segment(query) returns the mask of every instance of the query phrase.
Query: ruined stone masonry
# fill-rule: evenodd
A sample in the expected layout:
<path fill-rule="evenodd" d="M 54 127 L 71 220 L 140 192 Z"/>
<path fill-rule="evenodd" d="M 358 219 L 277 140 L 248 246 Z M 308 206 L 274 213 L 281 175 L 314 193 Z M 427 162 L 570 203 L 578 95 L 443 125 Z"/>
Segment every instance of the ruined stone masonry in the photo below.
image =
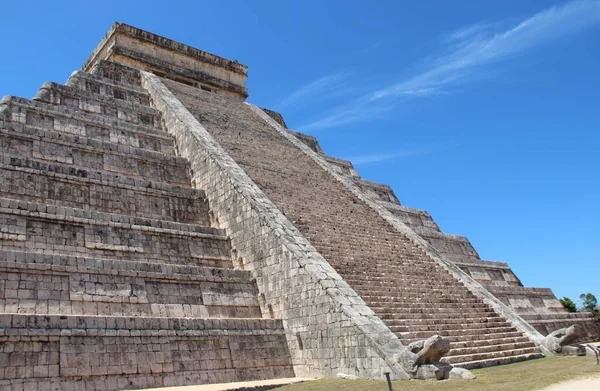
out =
<path fill-rule="evenodd" d="M 361 179 L 350 162 L 325 155 L 315 138 L 288 130 L 280 114 L 247 104 L 246 66 L 117 22 L 111 28 L 80 71 L 75 71 L 65 84 L 45 82 L 32 100 L 7 95 L 0 103 L 0 389 L 115 390 L 299 376 L 352 375 L 380 379 L 386 371 L 399 379 L 439 375 L 406 360 L 423 340 L 434 341 L 445 355 L 436 365 L 470 368 L 513 362 L 553 354 L 543 343 L 545 334 L 577 323 L 583 340 L 600 336 L 600 325 L 588 314 L 567 314 L 549 289 L 525 288 L 505 263 L 482 261 L 466 238 L 443 233 L 427 212 L 402 206 L 389 187 Z"/>

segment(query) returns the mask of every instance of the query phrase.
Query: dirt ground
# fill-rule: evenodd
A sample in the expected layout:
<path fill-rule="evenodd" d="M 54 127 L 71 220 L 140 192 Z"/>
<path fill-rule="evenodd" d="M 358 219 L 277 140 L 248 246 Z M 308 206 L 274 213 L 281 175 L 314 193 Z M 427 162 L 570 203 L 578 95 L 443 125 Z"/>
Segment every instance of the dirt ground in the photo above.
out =
<path fill-rule="evenodd" d="M 596 391 L 600 390 L 600 376 L 596 377 L 588 378 L 585 379 L 573 380 L 559 383 L 545 388 L 540 391 Z"/>

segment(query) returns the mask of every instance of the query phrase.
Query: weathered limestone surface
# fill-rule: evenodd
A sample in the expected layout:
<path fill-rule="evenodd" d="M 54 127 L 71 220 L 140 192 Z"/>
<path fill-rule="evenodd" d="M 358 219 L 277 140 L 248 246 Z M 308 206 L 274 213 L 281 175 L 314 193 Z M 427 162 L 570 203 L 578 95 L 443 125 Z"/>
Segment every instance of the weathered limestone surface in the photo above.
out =
<path fill-rule="evenodd" d="M 186 86 L 145 73 L 143 85 L 148 89 L 156 106 L 162 110 L 167 128 L 175 137 L 179 151 L 190 160 L 193 180 L 205 189 L 220 227 L 228 231 L 239 261 L 235 266 L 253 271 L 260 291 L 260 303 L 264 313 L 283 321 L 294 370 L 297 376 L 334 376 L 338 373 L 368 377 L 382 377 L 382 372 L 389 371 L 397 378 L 410 378 L 409 374 L 395 362 L 393 355 L 403 349 L 399 340 L 329 264 L 230 157 L 224 149 L 190 113 L 164 84 L 177 88 Z M 216 99 L 226 110 L 230 100 L 207 92 L 209 99 Z M 244 104 L 238 104 L 250 118 L 260 121 Z M 205 92 L 190 88 L 193 94 Z"/>
<path fill-rule="evenodd" d="M 548 349 L 560 355 L 578 355 L 582 356 L 586 355 L 586 351 L 584 345 L 571 345 L 583 335 L 584 329 L 578 324 L 569 327 L 556 330 L 549 334 L 544 338 L 543 343 L 546 347 Z"/>
<path fill-rule="evenodd" d="M 215 139 L 318 251 L 400 338 L 405 344 L 437 333 L 451 337 L 453 347 L 447 361 L 468 366 L 476 366 L 534 357 L 539 354 L 531 340 L 494 311 L 490 306 L 475 296 L 424 251 L 367 205 L 296 145 L 282 127 L 280 133 L 272 126 L 279 126 L 265 113 L 247 105 L 174 82 L 162 79 Z M 530 333 L 537 333 L 521 320 L 522 326 Z M 268 278 L 260 267 L 257 276 Z M 208 192 L 211 185 L 202 185 Z"/>
<path fill-rule="evenodd" d="M 95 75 L 75 72 L 66 85 L 44 83 L 34 100 L 6 96 L 0 103 L 0 342 L 0 389 L 114 390 L 294 376 L 281 320 L 263 319 L 255 279 L 249 271 L 234 270 L 230 240 L 224 230 L 210 226 L 209 203 L 203 191 L 192 188 L 188 161 L 176 155 L 172 136 L 162 130 L 162 113 L 151 107 L 148 93 L 140 87 L 139 71 L 104 62 L 96 64 Z"/>
<path fill-rule="evenodd" d="M 413 342 L 406 347 L 408 348 L 398 355 L 397 359 L 403 367 L 407 368 L 414 377 L 418 379 L 426 379 L 435 378 L 439 380 L 454 378 L 473 379 L 474 375 L 464 368 L 454 368 L 446 363 L 441 362 L 441 358 L 450 351 L 450 344 L 449 340 L 438 335 L 434 335 L 426 339 Z"/>
<path fill-rule="evenodd" d="M 242 100 L 246 98 L 248 94 L 245 84 L 247 76 L 247 67 L 235 61 L 231 61 L 148 32 L 120 23 L 115 23 L 96 48 L 83 67 L 83 71 L 90 71 L 99 60 L 107 60 L 143 70 L 212 92 L 225 95 Z"/>

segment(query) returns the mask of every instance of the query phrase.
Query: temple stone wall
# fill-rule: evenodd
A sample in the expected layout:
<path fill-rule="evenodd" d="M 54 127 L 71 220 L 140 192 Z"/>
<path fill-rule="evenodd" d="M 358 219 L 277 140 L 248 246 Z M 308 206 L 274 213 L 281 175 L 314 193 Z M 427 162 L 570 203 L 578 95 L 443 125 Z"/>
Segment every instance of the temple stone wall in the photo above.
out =
<path fill-rule="evenodd" d="M 245 84 L 247 76 L 247 67 L 235 61 L 231 61 L 148 32 L 120 23 L 115 23 L 94 51 L 84 66 L 83 71 L 90 71 L 98 61 L 105 60 L 116 62 L 130 67 L 155 73 L 183 83 L 242 100 L 248 96 Z"/>

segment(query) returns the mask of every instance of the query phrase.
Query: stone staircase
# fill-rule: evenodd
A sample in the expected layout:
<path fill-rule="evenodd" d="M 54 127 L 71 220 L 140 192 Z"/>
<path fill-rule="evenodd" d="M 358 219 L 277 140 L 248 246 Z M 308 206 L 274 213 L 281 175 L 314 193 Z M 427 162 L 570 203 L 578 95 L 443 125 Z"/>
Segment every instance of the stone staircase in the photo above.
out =
<path fill-rule="evenodd" d="M 160 112 L 150 107 L 149 95 L 141 88 L 139 72 L 103 61 L 92 73 L 75 72 L 65 85 L 45 83 L 33 100 L 9 96 L 0 101 L 0 364 L 0 388 L 67 389 L 128 389 L 294 376 L 281 321 L 262 318 L 255 281 L 249 271 L 234 269 L 231 245 L 224 231 L 210 226 L 209 204 L 203 191 L 191 187 L 188 161 L 176 155 L 172 137 L 162 129 Z"/>
<path fill-rule="evenodd" d="M 474 368 L 540 357 L 539 352 L 532 342 L 502 317 L 497 314 L 487 305 L 467 291 L 459 288 L 451 281 L 452 277 L 448 274 L 443 282 L 438 280 L 436 285 L 426 281 L 419 281 L 419 273 L 405 274 L 401 277 L 396 274 L 381 273 L 377 275 L 368 275 L 364 272 L 345 278 L 351 285 L 399 338 L 405 345 L 437 334 L 448 337 L 451 342 L 451 351 L 445 356 L 444 361 L 467 368 Z"/>
<path fill-rule="evenodd" d="M 452 349 L 446 360 L 450 363 L 470 368 L 517 361 L 542 356 L 537 347 L 505 319 L 494 313 L 491 307 L 476 297 L 464 286 L 405 236 L 396 230 L 319 166 L 312 159 L 268 125 L 245 104 L 162 78 L 164 83 L 272 201 L 398 337 L 404 344 L 436 334 L 450 337 Z M 369 187 L 372 193 L 381 193 L 388 203 L 396 198 L 389 195 L 390 189 L 384 186 L 375 186 L 367 181 L 359 181 L 361 188 Z"/>
<path fill-rule="evenodd" d="M 575 341 L 579 343 L 594 341 L 600 338 L 600 323 L 592 313 L 568 313 L 554 294 L 549 288 L 525 287 L 506 262 L 483 261 L 467 237 L 442 232 L 428 212 L 401 205 L 390 186 L 363 180 L 354 169 L 351 162 L 329 156 L 323 155 L 334 171 L 351 179 L 363 192 L 371 197 L 432 246 L 441 254 L 486 288 L 492 294 L 506 305 L 543 335 L 547 335 L 556 330 L 576 324 L 582 327 L 583 335 Z M 294 133 L 297 137 L 317 153 L 323 153 L 316 139 L 312 138 L 307 142 L 307 136 Z"/>

